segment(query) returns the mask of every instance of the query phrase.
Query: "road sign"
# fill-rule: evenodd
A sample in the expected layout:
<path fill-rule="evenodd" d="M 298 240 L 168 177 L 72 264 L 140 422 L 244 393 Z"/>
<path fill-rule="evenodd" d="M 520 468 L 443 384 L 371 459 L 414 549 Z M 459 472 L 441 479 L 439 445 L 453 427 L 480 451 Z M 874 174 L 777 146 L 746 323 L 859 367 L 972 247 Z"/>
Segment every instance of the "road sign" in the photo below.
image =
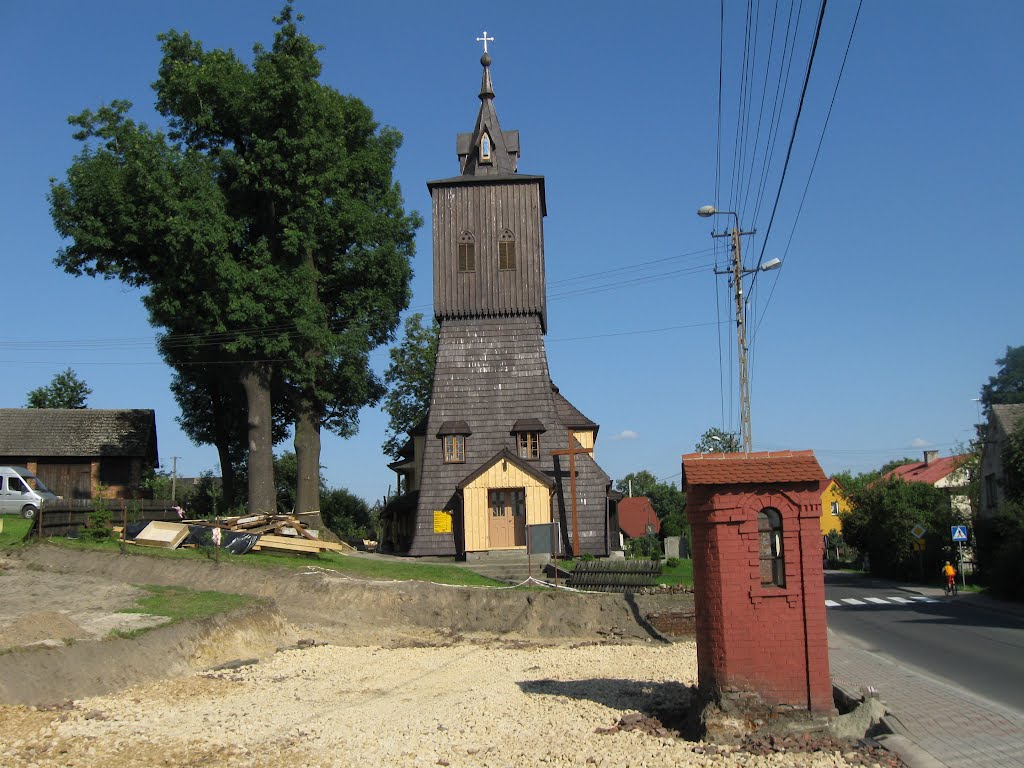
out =
<path fill-rule="evenodd" d="M 918 539 L 913 542 L 914 551 L 922 551 L 922 552 L 926 550 L 926 542 L 924 538 Z"/>
<path fill-rule="evenodd" d="M 920 539 L 924 536 L 926 532 L 926 528 L 920 524 L 916 524 L 911 530 L 912 535 L 916 538 Z"/>
<path fill-rule="evenodd" d="M 952 540 L 955 542 L 965 542 L 968 540 L 967 529 L 966 525 L 955 525 L 951 527 Z"/>

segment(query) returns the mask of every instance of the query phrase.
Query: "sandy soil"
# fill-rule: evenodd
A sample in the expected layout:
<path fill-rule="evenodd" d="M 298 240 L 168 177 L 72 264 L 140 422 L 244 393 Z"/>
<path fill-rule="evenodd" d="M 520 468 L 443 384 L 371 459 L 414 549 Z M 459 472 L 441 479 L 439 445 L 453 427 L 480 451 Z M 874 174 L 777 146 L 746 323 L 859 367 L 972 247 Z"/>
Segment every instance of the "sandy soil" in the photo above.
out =
<path fill-rule="evenodd" d="M 838 751 L 758 755 L 687 741 L 664 729 L 621 730 L 613 726 L 634 713 L 657 718 L 668 728 L 687 706 L 696 677 L 696 651 L 693 642 L 661 643 L 625 623 L 626 609 L 609 597 L 548 600 L 545 595 L 405 586 L 348 585 L 330 574 L 289 577 L 268 570 L 259 585 L 248 574 L 245 591 L 276 595 L 279 610 L 298 603 L 288 579 L 302 585 L 305 601 L 287 635 L 328 639 L 328 644 L 261 654 L 262 663 L 224 671 L 206 670 L 49 707 L 0 706 L 0 765 L 12 768 L 186 766 L 250 766 L 257 768 L 304 766 L 707 766 L 842 766 L 862 762 L 851 752 L 849 762 Z M 23 558 L 0 574 L 4 598 L 0 611 L 10 628 L 20 618 L 49 611 L 54 627 L 64 620 L 85 628 L 131 604 L 137 591 L 123 580 L 139 582 L 140 558 L 74 560 L 43 551 Z M 239 629 L 236 638 L 223 626 L 216 642 L 243 659 L 252 627 Z M 213 570 L 191 570 L 186 580 L 202 589 L 205 577 L 227 578 Z M 163 562 L 146 573 L 156 584 L 172 580 Z M 32 664 L 32 655 L 58 651 L 18 651 L 19 663 Z M 567 626 L 575 637 L 558 636 L 556 630 Z M 84 652 L 82 642 L 59 653 Z M 610 640 L 608 626 L 625 629 Z M 468 631 L 473 625 L 486 625 L 486 632 Z M 312 617 L 320 611 L 322 632 Z M 57 557 L 65 572 L 53 571 Z M 177 627 L 155 633 L 182 632 Z"/>
<path fill-rule="evenodd" d="M 133 586 L 87 575 L 55 573 L 27 567 L 17 561 L 8 559 L 0 571 L 0 649 L 35 644 L 55 646 L 82 639 L 102 639 L 112 631 L 157 626 L 168 620 L 164 617 L 122 611 L 134 606 L 136 600 L 147 593 Z"/>

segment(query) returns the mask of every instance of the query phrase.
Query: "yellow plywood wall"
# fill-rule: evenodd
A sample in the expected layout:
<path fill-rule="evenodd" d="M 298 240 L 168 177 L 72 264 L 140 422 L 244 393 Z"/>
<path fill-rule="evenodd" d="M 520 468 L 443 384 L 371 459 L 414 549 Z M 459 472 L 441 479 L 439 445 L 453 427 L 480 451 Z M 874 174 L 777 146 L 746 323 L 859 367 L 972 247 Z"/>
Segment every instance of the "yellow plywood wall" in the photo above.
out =
<path fill-rule="evenodd" d="M 504 461 L 498 461 L 471 484 L 465 487 L 463 493 L 465 532 L 465 547 L 467 551 L 480 551 L 490 549 L 489 536 L 489 525 L 490 511 L 488 503 L 488 489 L 525 488 L 526 506 L 526 521 L 528 525 L 550 522 L 550 492 L 548 488 L 514 465 Z"/>
<path fill-rule="evenodd" d="M 594 433 L 592 430 L 581 430 L 579 431 L 574 431 L 573 434 L 574 439 L 579 442 L 581 447 L 585 449 L 593 449 L 595 444 Z"/>

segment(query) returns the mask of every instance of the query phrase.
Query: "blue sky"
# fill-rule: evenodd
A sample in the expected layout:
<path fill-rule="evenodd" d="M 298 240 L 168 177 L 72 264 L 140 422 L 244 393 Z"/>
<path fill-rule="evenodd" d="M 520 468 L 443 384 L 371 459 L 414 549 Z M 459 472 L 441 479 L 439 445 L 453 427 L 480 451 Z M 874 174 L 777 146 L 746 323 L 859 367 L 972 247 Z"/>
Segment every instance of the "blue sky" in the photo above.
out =
<path fill-rule="evenodd" d="M 1018 33 L 1024 26 L 1024 4 L 865 1 L 830 121 L 800 217 L 796 219 L 857 7 L 851 0 L 829 2 L 803 111 L 770 237 L 764 242 L 812 37 L 818 4 L 803 4 L 771 164 L 760 178 L 777 82 L 788 5 L 764 3 L 747 36 L 744 4 L 727 0 L 725 39 L 720 38 L 718 2 L 525 2 L 502 6 L 446 2 L 345 3 L 299 0 L 306 33 L 325 46 L 323 82 L 365 100 L 380 120 L 405 134 L 395 171 L 408 205 L 428 219 L 418 236 L 412 311 L 431 312 L 430 200 L 424 182 L 456 174 L 455 133 L 472 129 L 478 105 L 480 34 L 490 34 L 497 110 L 504 128 L 521 131 L 521 172 L 546 175 L 548 211 L 545 233 L 550 316 L 547 347 L 554 383 L 600 427 L 596 458 L 615 479 L 641 468 L 678 482 L 680 458 L 710 425 L 738 432 L 734 327 L 727 285 L 711 271 L 728 256 L 709 232 L 729 225 L 696 217 L 698 206 L 738 207 L 744 228 L 759 231 L 743 241 L 745 260 L 783 258 L 783 269 L 759 275 L 750 297 L 752 428 L 755 450 L 814 449 L 826 471 L 871 469 L 892 458 L 968 441 L 979 413 L 974 398 L 1008 345 L 1024 344 L 1021 306 L 1024 106 L 1018 96 L 1024 68 Z M 65 117 L 120 97 L 134 101 L 136 118 L 159 125 L 150 88 L 160 60 L 156 34 L 173 27 L 248 57 L 254 41 L 271 42 L 277 1 L 40 2 L 9 6 L 0 33 L 0 69 L 7 108 L 0 135 L 8 151 L 0 181 L 0 245 L 5 271 L 5 333 L 0 339 L 0 407 L 22 406 L 28 392 L 70 365 L 92 388 L 91 407 L 156 409 L 161 461 L 188 476 L 217 466 L 213 447 L 194 447 L 176 426 L 177 409 L 137 292 L 114 282 L 67 276 L 51 264 L 59 246 L 45 201 L 49 176 L 62 177 L 77 149 Z M 378 409 L 365 409 L 357 438 L 324 438 L 322 461 L 328 481 L 373 501 L 395 482 L 381 451 L 387 420 Z M 740 110 L 745 41 L 749 65 L 748 109 Z M 720 41 L 724 50 L 722 119 L 718 110 Z M 381 371 L 388 361 L 383 349 L 372 358 Z M 776 7 L 776 41 L 768 45 Z"/>

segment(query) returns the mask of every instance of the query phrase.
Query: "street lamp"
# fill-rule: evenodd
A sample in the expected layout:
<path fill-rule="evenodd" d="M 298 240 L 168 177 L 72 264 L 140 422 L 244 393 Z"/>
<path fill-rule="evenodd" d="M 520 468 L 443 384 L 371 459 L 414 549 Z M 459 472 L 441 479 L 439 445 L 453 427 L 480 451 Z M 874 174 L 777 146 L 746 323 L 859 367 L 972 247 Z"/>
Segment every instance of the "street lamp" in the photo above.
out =
<path fill-rule="evenodd" d="M 730 237 L 732 245 L 732 268 L 728 270 L 715 270 L 715 274 L 730 274 L 735 291 L 735 311 L 736 315 L 741 415 L 741 437 L 743 451 L 749 453 L 752 449 L 750 414 L 749 379 L 748 372 L 745 315 L 742 284 L 742 276 L 759 271 L 767 271 L 779 268 L 782 263 L 780 259 L 774 258 L 755 269 L 747 269 L 743 267 L 741 251 L 741 235 L 755 234 L 756 230 L 746 232 L 742 231 L 737 213 L 733 211 L 718 211 L 714 206 L 706 205 L 697 210 L 698 216 L 706 218 L 718 215 L 730 215 L 734 217 L 735 226 L 731 231 L 723 233 L 712 232 L 712 237 Z"/>

